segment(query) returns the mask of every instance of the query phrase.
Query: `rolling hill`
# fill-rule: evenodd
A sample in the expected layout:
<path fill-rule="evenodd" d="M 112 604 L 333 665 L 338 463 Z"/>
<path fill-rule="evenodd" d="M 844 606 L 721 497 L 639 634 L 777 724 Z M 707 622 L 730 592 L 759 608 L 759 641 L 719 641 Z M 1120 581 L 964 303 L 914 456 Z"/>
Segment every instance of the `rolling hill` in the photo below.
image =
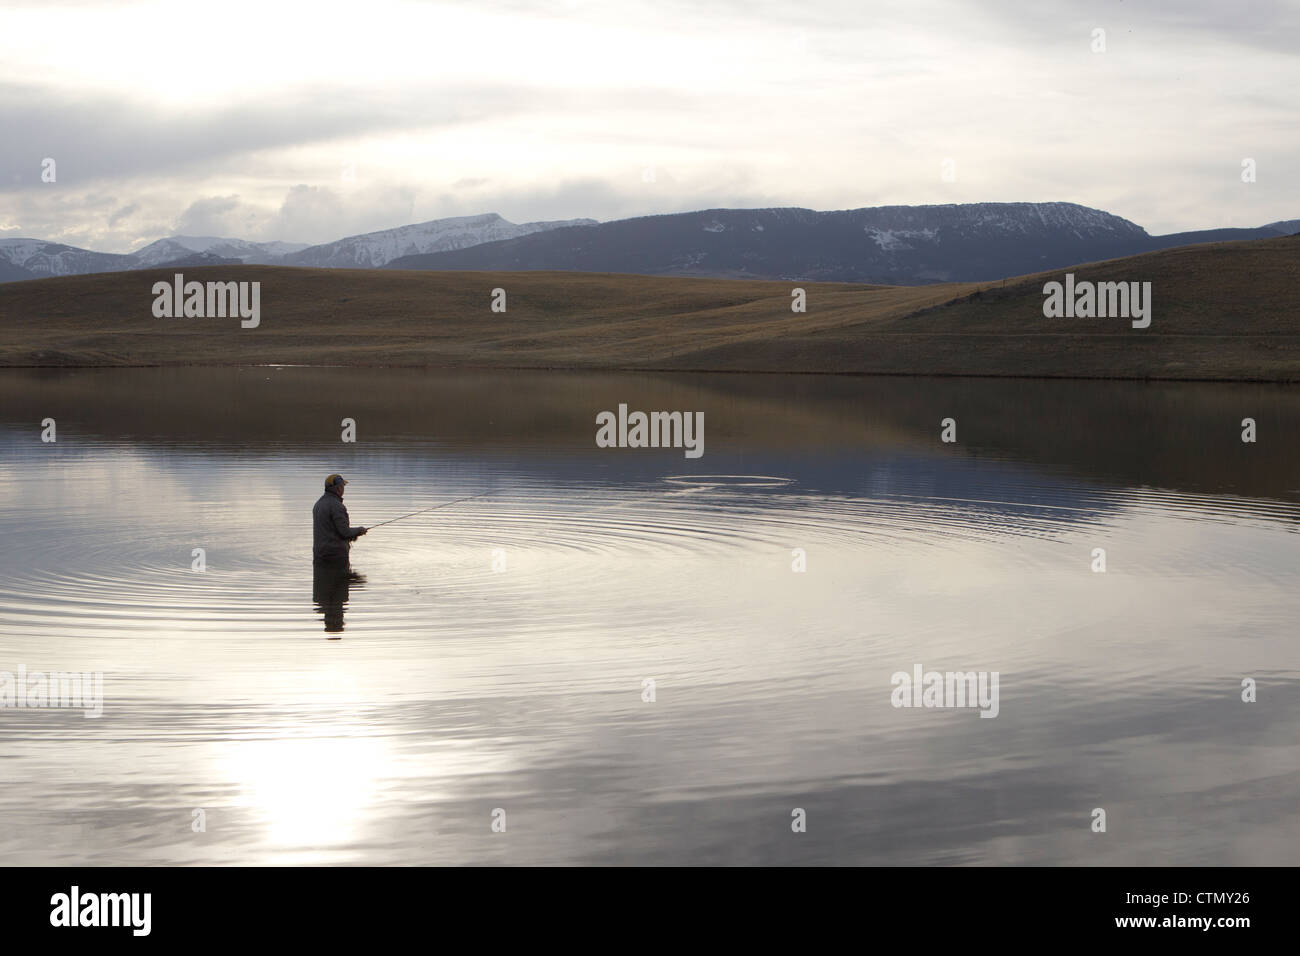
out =
<path fill-rule="evenodd" d="M 243 330 L 237 319 L 154 319 L 152 283 L 172 279 L 167 269 L 70 277 L 0 285 L 0 366 L 317 364 L 470 367 L 661 369 L 831 373 L 942 374 L 1300 381 L 1300 236 L 1184 247 L 1072 267 L 1078 279 L 1151 281 L 1154 304 L 1152 327 L 1138 330 L 1122 319 L 1045 319 L 1042 283 L 1062 277 L 1063 269 L 1000 282 L 907 286 L 806 283 L 807 313 L 791 312 L 792 282 L 533 272 L 498 273 L 304 269 L 238 265 L 188 269 L 186 279 L 261 282 L 261 325 Z M 494 314 L 490 307 L 494 287 L 506 289 L 507 312 Z"/>

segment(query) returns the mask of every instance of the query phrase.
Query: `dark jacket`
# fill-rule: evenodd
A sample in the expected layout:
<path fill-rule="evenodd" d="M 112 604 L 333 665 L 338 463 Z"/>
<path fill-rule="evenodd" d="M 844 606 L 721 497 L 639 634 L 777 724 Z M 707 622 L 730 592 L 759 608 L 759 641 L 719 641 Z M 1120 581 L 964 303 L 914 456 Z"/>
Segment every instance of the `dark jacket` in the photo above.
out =
<path fill-rule="evenodd" d="M 320 560 L 347 559 L 350 542 L 358 536 L 362 529 L 349 527 L 349 518 L 347 510 L 340 498 L 331 492 L 325 492 L 313 507 L 313 557 Z"/>

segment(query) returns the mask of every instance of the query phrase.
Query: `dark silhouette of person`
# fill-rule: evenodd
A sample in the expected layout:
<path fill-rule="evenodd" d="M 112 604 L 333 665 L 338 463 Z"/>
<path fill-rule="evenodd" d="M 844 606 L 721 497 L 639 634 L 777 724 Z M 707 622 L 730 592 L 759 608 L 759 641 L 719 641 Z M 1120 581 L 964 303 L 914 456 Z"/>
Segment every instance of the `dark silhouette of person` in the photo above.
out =
<path fill-rule="evenodd" d="M 365 527 L 350 527 L 348 511 L 341 501 L 347 481 L 340 475 L 332 474 L 325 479 L 325 491 L 313 508 L 313 599 L 316 611 L 324 615 L 325 632 L 340 635 L 344 628 L 344 609 L 349 599 L 351 585 L 364 586 L 365 578 L 350 567 L 349 554 L 352 543 L 368 531 Z"/>
<path fill-rule="evenodd" d="M 366 527 L 350 527 L 348 512 L 342 501 L 345 486 L 349 483 L 339 474 L 330 474 L 325 481 L 325 491 L 313 506 L 313 558 L 320 560 L 347 560 L 351 543 L 368 532 Z"/>

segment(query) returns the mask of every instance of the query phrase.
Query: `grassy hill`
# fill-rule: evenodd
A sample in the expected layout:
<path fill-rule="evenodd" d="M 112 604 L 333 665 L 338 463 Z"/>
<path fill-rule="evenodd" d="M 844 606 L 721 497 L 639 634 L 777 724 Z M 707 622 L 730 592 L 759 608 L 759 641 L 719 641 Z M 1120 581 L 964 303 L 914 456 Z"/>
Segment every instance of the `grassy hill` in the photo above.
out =
<path fill-rule="evenodd" d="M 778 341 L 746 341 L 704 350 L 684 358 L 683 366 L 698 368 L 780 368 L 791 371 L 1013 375 L 1035 376 L 1300 381 L 1300 235 L 1274 239 L 1186 246 L 958 289 L 944 304 L 904 315 L 869 315 L 837 328 L 807 329 Z M 1154 313 L 1149 329 L 1132 329 L 1128 320 L 1116 318 L 1044 318 L 1044 282 L 1062 280 L 1068 270 L 1077 281 L 1151 281 Z"/>
<path fill-rule="evenodd" d="M 186 280 L 261 281 L 261 325 L 243 330 L 237 318 L 158 319 L 152 316 L 152 284 L 171 279 L 173 270 L 87 275 L 0 285 L 0 366 L 87 366 L 285 364 L 787 371 L 833 373 L 958 374 L 1300 381 L 1300 236 L 1184 247 L 1075 267 L 1076 280 L 1152 282 L 1154 310 L 1150 329 L 1135 330 L 1123 319 L 1046 319 L 1042 313 L 1042 283 L 1063 278 L 1064 270 L 996 282 L 903 287 L 542 272 L 501 273 L 307 269 L 254 266 L 186 268 Z M 807 289 L 807 313 L 791 313 L 791 288 Z M 507 312 L 491 312 L 492 289 L 506 289 Z"/>

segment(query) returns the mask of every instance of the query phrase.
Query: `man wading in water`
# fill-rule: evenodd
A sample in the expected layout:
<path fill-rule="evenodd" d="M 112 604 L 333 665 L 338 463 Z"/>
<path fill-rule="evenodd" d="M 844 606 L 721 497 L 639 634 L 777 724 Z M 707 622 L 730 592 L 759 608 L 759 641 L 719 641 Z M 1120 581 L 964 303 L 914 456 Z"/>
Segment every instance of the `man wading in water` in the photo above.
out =
<path fill-rule="evenodd" d="M 326 632 L 335 633 L 343 631 L 343 609 L 348 601 L 350 584 L 362 585 L 364 578 L 349 569 L 349 550 L 352 542 L 368 532 L 366 527 L 350 528 L 348 512 L 342 501 L 345 486 L 348 482 L 337 474 L 331 474 L 325 481 L 325 491 L 313 508 L 313 596 L 318 611 L 324 614 Z"/>
<path fill-rule="evenodd" d="M 367 533 L 367 527 L 349 528 L 349 516 L 342 500 L 347 481 L 337 474 L 330 474 L 325 481 L 324 493 L 313 506 L 313 557 L 320 561 L 347 561 L 351 541 Z"/>

